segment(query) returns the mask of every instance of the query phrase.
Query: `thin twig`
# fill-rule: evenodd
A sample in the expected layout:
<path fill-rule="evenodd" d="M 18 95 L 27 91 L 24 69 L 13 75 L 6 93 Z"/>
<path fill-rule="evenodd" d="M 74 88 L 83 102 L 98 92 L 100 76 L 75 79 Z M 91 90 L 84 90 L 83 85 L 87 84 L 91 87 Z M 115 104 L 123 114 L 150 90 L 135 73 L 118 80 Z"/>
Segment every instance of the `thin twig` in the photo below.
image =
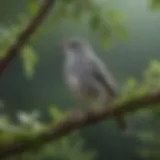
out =
<path fill-rule="evenodd" d="M 54 0 L 44 0 L 44 1 L 39 11 L 35 17 L 33 19 L 28 25 L 24 31 L 20 34 L 14 44 L 11 45 L 7 51 L 4 58 L 0 61 L 0 77 L 1 77 L 4 71 L 12 60 L 15 58 L 20 51 L 24 45 L 28 41 L 31 36 L 35 31 L 42 21 L 49 10 L 52 6 L 52 4 L 56 1 Z"/>

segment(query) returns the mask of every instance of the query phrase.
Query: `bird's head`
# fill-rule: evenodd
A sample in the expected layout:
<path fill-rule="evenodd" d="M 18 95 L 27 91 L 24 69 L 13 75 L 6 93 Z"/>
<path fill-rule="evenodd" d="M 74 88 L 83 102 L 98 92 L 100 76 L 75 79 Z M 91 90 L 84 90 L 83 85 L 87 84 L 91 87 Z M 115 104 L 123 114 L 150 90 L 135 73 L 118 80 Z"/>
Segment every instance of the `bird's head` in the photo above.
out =
<path fill-rule="evenodd" d="M 77 55 L 83 54 L 87 54 L 89 50 L 90 47 L 87 41 L 84 40 L 79 38 L 75 38 L 73 39 L 73 38 L 65 41 L 64 42 L 62 45 L 62 47 L 65 53 L 68 54 L 75 55 L 79 54 Z"/>

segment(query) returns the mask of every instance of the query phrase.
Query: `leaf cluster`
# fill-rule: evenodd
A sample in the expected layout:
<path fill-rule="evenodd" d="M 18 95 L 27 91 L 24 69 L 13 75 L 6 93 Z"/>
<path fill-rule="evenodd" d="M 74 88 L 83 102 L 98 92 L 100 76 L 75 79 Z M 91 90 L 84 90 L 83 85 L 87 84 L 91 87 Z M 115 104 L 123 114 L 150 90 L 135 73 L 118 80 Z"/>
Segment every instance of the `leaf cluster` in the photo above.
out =
<path fill-rule="evenodd" d="M 29 144 L 27 145 L 31 145 L 33 149 L 29 152 L 25 152 L 19 155 L 17 155 L 13 157 L 11 157 L 12 160 L 16 159 L 20 157 L 27 160 L 28 158 L 33 159 L 38 159 L 36 160 L 48 158 L 56 159 L 75 160 L 73 159 L 84 160 L 93 160 L 96 156 L 95 152 L 88 150 L 84 149 L 84 141 L 81 137 L 79 131 L 76 131 L 70 135 L 62 137 L 61 140 L 57 141 L 53 143 L 47 144 L 44 146 L 40 147 L 41 145 L 40 144 L 45 140 L 43 139 L 37 141 L 35 137 L 45 130 L 47 130 L 50 126 L 50 125 L 54 126 L 58 122 L 62 120 L 66 115 L 67 117 L 67 112 L 62 112 L 52 105 L 49 110 L 50 115 L 51 119 L 50 124 L 46 124 L 41 121 L 40 120 L 41 117 L 39 112 L 37 111 L 33 111 L 32 113 L 18 112 L 17 116 L 18 122 L 18 124 L 13 124 L 13 123 L 9 118 L 9 117 L 3 114 L 0 115 L 0 148 L 2 148 L 12 143 L 17 143 L 26 140 L 30 140 L 35 139 L 35 143 Z"/>

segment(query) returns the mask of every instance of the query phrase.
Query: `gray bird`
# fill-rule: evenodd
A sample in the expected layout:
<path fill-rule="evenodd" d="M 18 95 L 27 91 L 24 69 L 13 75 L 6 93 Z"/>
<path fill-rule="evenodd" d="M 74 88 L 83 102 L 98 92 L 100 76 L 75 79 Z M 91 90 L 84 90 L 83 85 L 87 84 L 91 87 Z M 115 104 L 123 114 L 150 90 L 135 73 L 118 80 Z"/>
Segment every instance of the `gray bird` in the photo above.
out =
<path fill-rule="evenodd" d="M 63 48 L 65 55 L 64 67 L 64 71 L 66 82 L 73 94 L 82 100 L 86 101 L 92 104 L 100 106 L 100 105 L 104 106 L 105 105 L 111 101 L 116 97 L 116 92 L 117 88 L 113 78 L 107 69 L 104 64 L 95 54 L 91 46 L 88 42 L 84 40 L 79 38 L 74 38 L 76 39 L 71 39 L 64 42 L 63 44 Z M 123 131 L 126 131 L 126 125 L 124 120 L 123 117 L 119 116 L 120 117 L 116 117 L 120 127 Z"/>

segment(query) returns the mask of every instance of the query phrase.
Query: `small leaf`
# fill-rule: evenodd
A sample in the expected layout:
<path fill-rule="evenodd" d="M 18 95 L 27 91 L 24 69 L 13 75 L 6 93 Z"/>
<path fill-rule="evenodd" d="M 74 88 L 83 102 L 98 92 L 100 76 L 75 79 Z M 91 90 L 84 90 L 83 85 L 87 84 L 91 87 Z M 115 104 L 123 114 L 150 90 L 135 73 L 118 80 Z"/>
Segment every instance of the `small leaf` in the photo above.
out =
<path fill-rule="evenodd" d="M 114 26 L 115 30 L 116 33 L 123 39 L 128 39 L 129 38 L 129 34 L 127 30 L 123 25 L 118 24 Z"/>
<path fill-rule="evenodd" d="M 40 5 L 38 0 L 28 0 L 28 6 L 29 10 L 32 15 L 35 15 L 39 9 Z"/>
<path fill-rule="evenodd" d="M 31 78 L 33 75 L 35 70 L 35 66 L 38 62 L 38 57 L 36 53 L 31 46 L 25 46 L 23 50 L 21 55 L 23 62 L 25 74 L 26 74 L 27 78 Z"/>
<path fill-rule="evenodd" d="M 151 0 L 151 9 L 155 10 L 160 9 L 160 0 Z"/>
<path fill-rule="evenodd" d="M 52 23 L 54 24 L 52 25 L 56 25 L 62 18 L 66 18 L 69 14 L 70 16 L 70 12 L 68 11 L 66 6 L 62 3 L 60 3 L 55 10 L 53 17 Z"/>
<path fill-rule="evenodd" d="M 77 20 L 79 20 L 79 19 L 81 16 L 84 9 L 82 4 L 84 4 L 80 1 L 78 1 L 74 3 L 72 1 L 73 4 L 72 9 L 73 11 L 71 17 L 73 14 L 73 18 Z"/>
<path fill-rule="evenodd" d="M 146 132 L 139 132 L 137 135 L 142 141 L 149 142 L 155 141 L 155 137 L 154 133 L 147 131 L 148 132 L 144 131 Z"/>
<path fill-rule="evenodd" d="M 102 38 L 103 42 L 103 47 L 106 48 L 111 48 L 112 46 L 112 30 L 110 29 L 108 25 L 102 24 L 101 23 L 100 30 L 100 34 Z"/>
<path fill-rule="evenodd" d="M 91 28 L 96 30 L 96 28 L 97 30 L 100 25 L 100 19 L 97 15 L 93 15 L 90 20 L 90 24 Z"/>
<path fill-rule="evenodd" d="M 113 43 L 111 37 L 106 38 L 108 37 L 104 38 L 103 40 L 103 44 L 104 48 L 111 48 Z"/>
<path fill-rule="evenodd" d="M 132 89 L 136 88 L 137 84 L 136 80 L 132 78 L 130 78 L 127 83 L 127 86 L 131 89 Z"/>
<path fill-rule="evenodd" d="M 58 108 L 53 105 L 49 107 L 49 111 L 54 120 L 57 121 L 61 120 L 63 115 L 63 114 L 57 109 Z"/>
<path fill-rule="evenodd" d="M 150 64 L 150 68 L 154 71 L 159 71 L 160 73 L 160 62 L 156 60 L 152 60 Z"/>
<path fill-rule="evenodd" d="M 123 22 L 127 19 L 126 15 L 122 12 L 113 10 L 108 10 L 106 14 L 106 19 L 110 21 L 115 23 L 119 23 Z"/>

